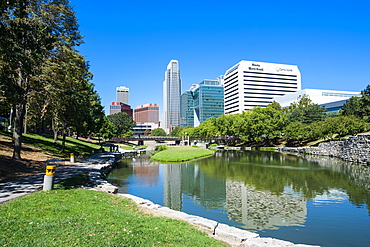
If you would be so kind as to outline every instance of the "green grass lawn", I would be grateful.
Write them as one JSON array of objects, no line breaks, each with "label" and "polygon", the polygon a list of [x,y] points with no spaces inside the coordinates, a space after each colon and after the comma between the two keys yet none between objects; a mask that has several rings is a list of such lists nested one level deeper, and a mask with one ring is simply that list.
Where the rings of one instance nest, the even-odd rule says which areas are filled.
[{"label": "green grass lawn", "polygon": [[[92,154],[92,151],[96,152],[100,148],[99,144],[92,143],[80,140],[70,137],[66,137],[65,152],[63,153],[60,152],[62,148],[62,137],[58,137],[58,142],[56,143],[53,142],[53,135],[25,134],[22,134],[22,144],[33,146],[38,148],[57,157],[64,158],[69,158],[70,153],[74,153],[76,157],[80,153],[84,153],[88,155]],[[0,132],[0,134],[5,136],[12,137],[12,133],[6,132]],[[109,147],[104,147],[105,151],[109,151]]]},{"label": "green grass lawn", "polygon": [[185,222],[162,217],[149,216],[139,211],[138,206],[128,199],[117,195],[112,195],[101,192],[81,189],[63,190],[41,191],[0,205],[0,246],[110,246],[226,246],[221,243],[208,237],[205,233],[200,232],[193,226]]},{"label": "green grass lawn", "polygon": [[204,149],[192,147],[173,147],[166,150],[155,153],[151,158],[153,160],[163,162],[182,162],[200,158],[212,156],[215,152],[212,150]]}]

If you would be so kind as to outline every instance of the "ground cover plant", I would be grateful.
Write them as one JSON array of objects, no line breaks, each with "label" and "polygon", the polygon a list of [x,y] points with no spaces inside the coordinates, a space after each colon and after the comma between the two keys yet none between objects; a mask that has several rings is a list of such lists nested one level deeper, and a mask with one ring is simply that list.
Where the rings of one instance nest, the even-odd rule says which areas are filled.
[{"label": "ground cover plant", "polygon": [[117,195],[112,195],[101,192],[81,189],[73,189],[71,190],[54,190],[46,192],[42,191],[0,205],[0,246],[130,246],[226,246],[221,243],[208,237],[193,226],[185,222],[163,217],[155,217],[140,212],[137,205],[130,200]]},{"label": "ground cover plant", "polygon": [[163,151],[157,152],[150,158],[153,160],[163,162],[182,162],[200,158],[212,156],[215,152],[213,150],[203,149],[191,147],[173,147]]}]

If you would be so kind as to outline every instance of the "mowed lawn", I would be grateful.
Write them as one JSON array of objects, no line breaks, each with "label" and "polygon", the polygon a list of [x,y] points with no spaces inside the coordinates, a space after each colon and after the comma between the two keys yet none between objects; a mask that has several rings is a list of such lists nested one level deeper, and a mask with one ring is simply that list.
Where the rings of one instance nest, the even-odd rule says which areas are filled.
[{"label": "mowed lawn", "polygon": [[112,195],[101,192],[82,189],[72,189],[70,190],[55,190],[46,192],[41,191],[0,205],[0,246],[131,246],[226,246],[221,243],[208,237],[205,233],[200,232],[193,226],[185,222],[164,217],[155,217],[140,212],[138,206],[128,199],[117,195]]}]

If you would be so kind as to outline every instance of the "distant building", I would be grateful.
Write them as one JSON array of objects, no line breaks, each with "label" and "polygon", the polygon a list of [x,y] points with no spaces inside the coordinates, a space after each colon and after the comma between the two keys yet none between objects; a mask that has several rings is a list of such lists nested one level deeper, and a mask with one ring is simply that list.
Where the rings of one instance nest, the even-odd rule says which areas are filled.
[{"label": "distant building", "polygon": [[135,137],[148,136],[151,132],[154,128],[155,129],[159,128],[159,124],[157,123],[139,123],[137,122],[135,127],[133,129],[133,134]]},{"label": "distant building", "polygon": [[121,112],[123,112],[127,114],[131,117],[133,117],[133,109],[132,111],[131,106],[121,102],[112,102],[110,106],[110,115]]},{"label": "distant building", "polygon": [[[304,89],[293,93],[287,94],[283,96],[277,97],[274,98],[274,101],[278,102],[283,108],[288,106],[292,103],[296,101],[301,97],[305,95],[311,99],[313,103],[321,105],[325,105],[331,103],[341,101],[343,106],[344,102],[353,96],[361,97],[361,92],[343,91],[330,90],[310,89]],[[338,103],[332,105],[337,108],[339,107]]]},{"label": "distant building", "polygon": [[153,123],[159,124],[159,108],[157,104],[155,103],[149,103],[141,105],[140,105],[135,108],[137,109],[134,109],[134,118],[135,122],[140,123],[152,122]]},{"label": "distant building", "polygon": [[128,105],[129,103],[129,88],[122,86],[116,88],[116,102],[121,102]]},{"label": "distant building", "polygon": [[174,127],[180,126],[180,107],[181,85],[180,72],[178,62],[177,60],[171,60],[169,63],[165,72],[165,79],[163,83],[163,127],[166,132],[170,133]]},{"label": "distant building", "polygon": [[225,114],[234,114],[241,113],[257,106],[265,107],[272,102],[274,97],[281,96],[301,90],[301,75],[297,65],[292,65],[247,61],[243,60],[226,71],[224,78],[224,86]]},{"label": "distant building", "polygon": [[217,80],[203,80],[201,83],[192,85],[190,89],[182,94],[181,99],[181,127],[192,126],[197,127],[207,119],[211,117],[216,117],[216,118],[224,113],[224,90],[221,79]]}]

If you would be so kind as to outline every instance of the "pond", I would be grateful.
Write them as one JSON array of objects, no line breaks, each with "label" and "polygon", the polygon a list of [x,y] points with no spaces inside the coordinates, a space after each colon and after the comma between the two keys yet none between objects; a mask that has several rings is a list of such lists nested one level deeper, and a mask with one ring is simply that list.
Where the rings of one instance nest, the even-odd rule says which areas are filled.
[{"label": "pond", "polygon": [[127,193],[147,199],[155,203],[172,209],[207,218],[236,227],[258,233],[262,237],[271,237],[296,243],[326,246],[370,246],[370,167],[344,162],[335,158],[311,156],[301,157],[294,155],[272,152],[250,151],[219,151],[213,157],[180,164],[161,164],[150,161],[149,156],[122,159],[118,167],[108,176],[108,181],[119,186],[119,193]]}]

